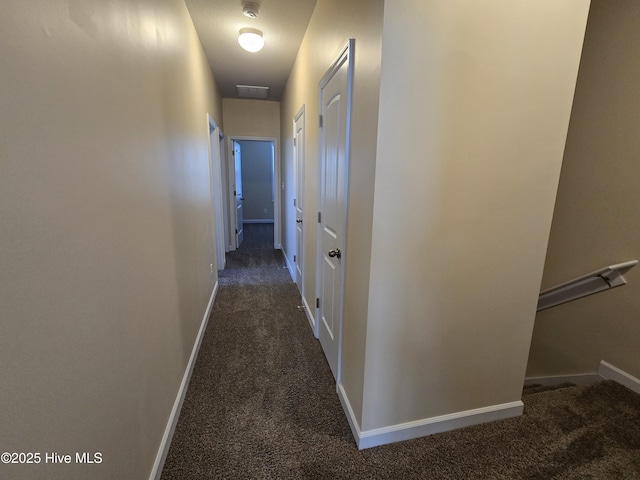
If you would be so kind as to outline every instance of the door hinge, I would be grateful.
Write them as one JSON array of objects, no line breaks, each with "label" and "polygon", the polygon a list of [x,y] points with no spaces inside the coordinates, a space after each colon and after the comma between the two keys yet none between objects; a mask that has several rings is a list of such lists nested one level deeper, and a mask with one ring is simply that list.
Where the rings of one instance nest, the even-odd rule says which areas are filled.
[{"label": "door hinge", "polygon": [[293,140],[293,143],[294,147],[297,146],[297,141],[295,137]]},{"label": "door hinge", "polygon": [[294,197],[293,201],[293,205],[296,206],[296,200]]},{"label": "door hinge", "polygon": [[235,234],[237,235],[238,234],[238,230],[236,228],[235,230]]},{"label": "door hinge", "polygon": [[318,298],[316,298],[316,308],[319,308],[320,306],[320,299]]},{"label": "door hinge", "polygon": [[293,257],[294,264],[296,262],[297,258],[297,257],[295,254]]},{"label": "door hinge", "polygon": [[319,115],[319,127],[322,128],[323,126],[323,115]]},{"label": "door hinge", "polygon": [[321,223],[321,212],[318,212],[318,223]]},{"label": "door hinge", "polygon": [[233,195],[236,196],[237,195],[236,190],[234,190]]}]

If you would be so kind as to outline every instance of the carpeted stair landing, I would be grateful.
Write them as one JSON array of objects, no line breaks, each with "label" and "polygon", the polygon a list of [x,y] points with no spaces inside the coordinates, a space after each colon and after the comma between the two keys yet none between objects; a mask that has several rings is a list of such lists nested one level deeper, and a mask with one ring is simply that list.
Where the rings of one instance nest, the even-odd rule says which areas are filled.
[{"label": "carpeted stair landing", "polygon": [[245,229],[246,244],[228,257],[228,269],[220,273],[220,287],[162,475],[162,480],[236,479],[640,479],[640,396],[609,380],[589,386],[533,387],[523,391],[524,416],[361,451],[357,449],[335,391],[335,384],[320,347],[298,305],[301,299],[285,268],[281,253],[273,249],[273,231],[262,225]]}]

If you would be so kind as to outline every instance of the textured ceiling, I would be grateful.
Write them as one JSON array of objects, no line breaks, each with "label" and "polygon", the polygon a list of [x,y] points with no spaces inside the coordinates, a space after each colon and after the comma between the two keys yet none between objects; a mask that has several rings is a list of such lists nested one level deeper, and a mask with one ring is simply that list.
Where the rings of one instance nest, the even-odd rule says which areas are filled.
[{"label": "textured ceiling", "polygon": [[[269,100],[280,100],[299,47],[316,4],[316,0],[251,0],[260,5],[259,18],[251,19],[242,14],[242,0],[186,0],[186,4],[223,97],[230,98],[237,98],[235,84],[270,86]],[[250,53],[243,50],[237,42],[238,32],[243,27],[257,28],[263,32],[265,46],[260,52]]]}]

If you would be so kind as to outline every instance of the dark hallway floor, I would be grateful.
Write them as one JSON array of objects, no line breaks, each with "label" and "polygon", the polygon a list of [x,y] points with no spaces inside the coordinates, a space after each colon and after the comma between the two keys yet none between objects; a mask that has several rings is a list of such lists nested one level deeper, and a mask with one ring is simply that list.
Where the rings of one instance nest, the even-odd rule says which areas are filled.
[{"label": "dark hallway floor", "polygon": [[259,224],[246,226],[246,239],[239,250],[228,254],[227,269],[219,275],[220,287],[201,347],[161,479],[165,480],[226,479],[582,479],[640,479],[640,396],[613,382],[553,389],[527,389],[523,398],[526,413],[520,417],[359,451],[335,391],[335,383],[318,341],[314,338],[304,313],[297,308],[301,298],[284,265],[281,252],[273,249],[273,226]]}]

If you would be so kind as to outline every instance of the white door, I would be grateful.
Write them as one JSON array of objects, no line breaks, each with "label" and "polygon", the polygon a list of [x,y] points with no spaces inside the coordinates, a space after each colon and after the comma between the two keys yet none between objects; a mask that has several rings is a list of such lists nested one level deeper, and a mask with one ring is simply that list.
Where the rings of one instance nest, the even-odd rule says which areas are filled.
[{"label": "white door", "polygon": [[319,327],[318,336],[336,381],[340,382],[341,332],[343,288],[343,265],[345,254],[345,241],[348,158],[348,136],[350,117],[350,87],[352,71],[352,62],[353,40],[350,40],[339,57],[330,68],[320,82],[320,136],[321,154],[320,158],[319,239]]},{"label": "white door", "polygon": [[240,145],[237,141],[233,141],[233,153],[235,165],[235,186],[236,208],[236,216],[235,214],[236,226],[235,230],[236,238],[236,248],[239,248],[243,240],[243,206],[242,183],[242,173],[241,150]]},{"label": "white door", "polygon": [[303,287],[303,280],[304,262],[303,249],[304,245],[303,238],[304,231],[303,226],[303,220],[304,216],[303,211],[304,173],[304,152],[305,146],[304,123],[304,107],[296,116],[294,120],[294,163],[296,171],[296,195],[295,200],[296,226],[296,251],[295,257],[296,279],[296,283],[302,296],[304,296]]}]

